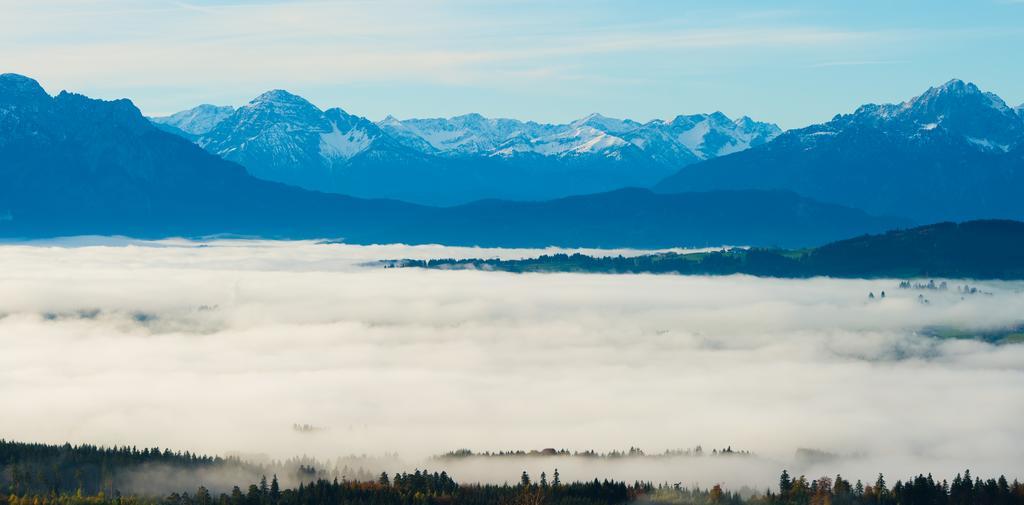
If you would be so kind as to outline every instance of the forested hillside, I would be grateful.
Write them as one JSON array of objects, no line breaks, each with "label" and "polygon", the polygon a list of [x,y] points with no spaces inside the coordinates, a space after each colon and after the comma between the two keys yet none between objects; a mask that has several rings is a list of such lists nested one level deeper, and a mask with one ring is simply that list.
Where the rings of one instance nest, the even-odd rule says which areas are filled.
[{"label": "forested hillside", "polygon": [[667,253],[627,257],[597,257],[578,254],[558,254],[518,260],[480,259],[455,260],[451,259],[388,261],[384,265],[448,269],[478,269],[517,272],[669,273],[696,275],[726,275],[739,274],[791,278],[822,276],[845,278],[906,278],[929,277],[987,279],[1024,279],[1024,222],[991,220],[960,223],[945,223],[858,237],[804,250],[791,250],[752,248],[688,254]]}]

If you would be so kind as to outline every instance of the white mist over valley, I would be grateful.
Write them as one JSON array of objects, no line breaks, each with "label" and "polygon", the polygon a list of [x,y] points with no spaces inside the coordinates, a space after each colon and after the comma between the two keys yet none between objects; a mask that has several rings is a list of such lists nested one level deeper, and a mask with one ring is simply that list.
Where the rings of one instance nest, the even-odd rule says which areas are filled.
[{"label": "white mist over valley", "polygon": [[[541,274],[382,268],[374,261],[399,258],[524,258],[555,251],[231,240],[146,242],[103,238],[0,245],[0,361],[1,437],[18,440],[170,447],[214,454],[281,459],[304,455],[326,460],[365,453],[374,472],[443,467],[461,481],[505,482],[527,468],[533,475],[559,467],[564,479],[608,478],[767,487],[782,469],[870,480],[879,472],[899,477],[928,471],[946,478],[966,468],[979,473],[1024,477],[1024,396],[1024,346],[928,336],[936,327],[981,332],[1020,325],[1024,317],[1024,283],[950,280],[947,291],[898,289],[899,279],[853,280],[655,275]],[[482,451],[561,449],[604,452],[639,447],[651,454],[700,446],[704,457],[585,459],[566,457],[430,459],[456,449]],[[754,454],[712,457],[710,451],[727,447]],[[797,449],[823,450],[832,456],[799,459]],[[593,254],[641,254],[646,251],[589,251]],[[962,283],[979,289],[973,296],[958,292]]]}]

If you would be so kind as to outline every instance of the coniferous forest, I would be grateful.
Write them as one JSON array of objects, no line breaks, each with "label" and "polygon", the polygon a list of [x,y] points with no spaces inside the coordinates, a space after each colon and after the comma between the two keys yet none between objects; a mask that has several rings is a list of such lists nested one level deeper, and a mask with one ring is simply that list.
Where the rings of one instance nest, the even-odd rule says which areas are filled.
[{"label": "coniferous forest", "polygon": [[716,484],[708,488],[687,487],[677,484],[636,481],[631,483],[607,480],[563,482],[557,469],[534,477],[525,472],[504,484],[460,483],[444,471],[417,470],[392,474],[382,473],[371,479],[311,478],[287,489],[281,486],[276,474],[250,483],[241,482],[219,493],[200,485],[160,495],[141,493],[115,487],[119,473],[146,465],[166,465],[170,467],[209,471],[224,465],[248,465],[242,461],[167,450],[113,447],[31,444],[0,440],[0,505],[385,505],[442,504],[605,505],[634,503],[690,505],[1024,505],[1024,485],[1016,480],[1010,482],[1004,477],[974,477],[968,469],[949,481],[936,479],[929,475],[919,475],[890,483],[880,473],[874,482],[849,481],[841,476],[816,478],[794,477],[783,470],[777,487],[761,493],[738,493]]}]

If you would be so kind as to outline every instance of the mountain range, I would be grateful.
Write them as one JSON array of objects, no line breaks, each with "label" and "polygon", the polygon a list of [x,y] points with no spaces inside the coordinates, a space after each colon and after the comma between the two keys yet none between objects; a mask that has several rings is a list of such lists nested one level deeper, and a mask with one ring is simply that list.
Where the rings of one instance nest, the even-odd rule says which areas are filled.
[{"label": "mountain range", "polygon": [[759,189],[788,190],[814,199],[855,207],[876,214],[905,216],[917,222],[987,218],[1024,219],[1024,107],[1012,108],[996,95],[982,90],[973,84],[955,79],[900,104],[863,105],[851,114],[838,115],[828,122],[785,132],[773,141],[751,149],[688,166],[654,186],[660,192]]},{"label": "mountain range", "polygon": [[[737,191],[661,194],[642,189],[629,189],[536,202],[488,200],[452,207],[432,207],[391,200],[369,199],[312,191],[254,177],[238,164],[215,155],[188,140],[155,126],[129,100],[101,101],[66,91],[51,97],[36,81],[15,73],[0,75],[0,237],[23,238],[92,234],[144,237],[228,235],[276,238],[339,238],[352,243],[394,242],[494,246],[668,247],[731,244],[801,246],[908,225],[904,219],[872,216],[855,209],[823,203],[784,191]],[[292,95],[274,94],[264,97],[274,105],[231,112],[231,117],[247,114],[287,115],[293,113]],[[335,129],[369,127],[372,123],[335,111],[326,113]],[[179,123],[194,130],[229,128],[223,122],[212,127],[199,114]]]},{"label": "mountain range", "polygon": [[782,132],[776,125],[754,121],[747,117],[733,120],[720,113],[679,116],[669,121],[656,120],[643,123],[593,114],[567,124],[546,124],[470,114],[448,118],[400,120],[390,116],[376,123],[334,107],[323,111],[300,96],[274,89],[237,108],[204,105],[169,116],[151,119],[162,128],[193,141],[210,152],[243,165],[253,176],[315,190],[372,198],[392,198],[431,205],[451,205],[489,198],[538,200],[631,187],[648,187],[687,165],[764,144]]},{"label": "mountain range", "polygon": [[[396,242],[502,246],[549,246],[659,247],[730,244],[797,247],[919,223],[980,218],[1024,219],[1024,111],[965,81],[952,80],[900,104],[867,105],[823,123],[778,134],[777,128],[744,119],[733,121],[718,113],[642,123],[593,115],[566,125],[551,125],[470,115],[452,118],[372,121],[335,109],[322,111],[297,95],[271,90],[242,108],[203,106],[159,120],[146,119],[129,100],[100,101],[65,91],[51,97],[33,79],[13,74],[0,75],[0,237],[33,237],[81,234],[123,234],[144,237],[222,234],[290,238],[332,237],[355,242]],[[411,202],[344,195],[307,189],[333,183],[359,194],[420,195]],[[650,180],[648,167],[690,163],[659,182]],[[484,189],[517,196],[450,205]],[[647,178],[653,189],[623,188],[623,174]],[[527,197],[514,188],[533,188],[535,201],[516,201]],[[542,199],[540,194],[580,193]],[[295,170],[320,163],[322,170]]]},{"label": "mountain range", "polygon": [[376,123],[336,108],[322,111],[301,97],[279,90],[267,92],[241,108],[202,106],[153,121],[163,128],[191,140],[213,153],[242,165],[255,177],[316,190],[373,198],[382,197],[433,205],[452,205],[487,198],[536,201],[631,187],[649,187],[660,193],[731,190],[778,190],[866,211],[874,215],[901,216],[918,223],[989,218],[1024,219],[1024,200],[1018,195],[1024,187],[1024,105],[1012,108],[996,95],[956,78],[901,103],[863,106],[822,123],[783,132],[775,125],[742,118],[734,121],[719,112],[643,122],[593,115],[565,124],[546,124],[470,114],[446,119],[397,119],[390,116]]}]

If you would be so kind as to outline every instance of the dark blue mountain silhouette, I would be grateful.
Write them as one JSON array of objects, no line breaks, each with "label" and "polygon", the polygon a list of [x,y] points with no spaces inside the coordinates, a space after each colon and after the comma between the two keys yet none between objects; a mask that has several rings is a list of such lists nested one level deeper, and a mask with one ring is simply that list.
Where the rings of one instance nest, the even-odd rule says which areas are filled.
[{"label": "dark blue mountain silhouette", "polygon": [[730,244],[794,246],[819,243],[861,233],[879,231],[905,224],[905,220],[873,217],[845,207],[821,204],[789,193],[757,191],[663,195],[632,189],[540,202],[484,201],[456,207],[435,208],[388,200],[370,200],[304,190],[251,177],[241,166],[212,155],[185,139],[152,126],[128,100],[100,101],[64,91],[52,98],[33,79],[11,74],[0,75],[0,237],[43,237],[86,234],[116,234],[140,237],[197,236],[224,234],[278,238],[340,238],[354,243],[391,242],[503,246],[562,246],[653,247]]}]

